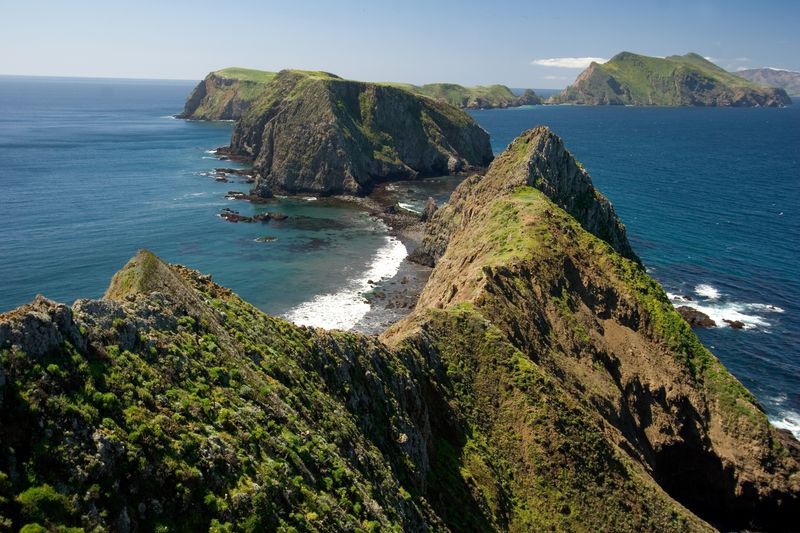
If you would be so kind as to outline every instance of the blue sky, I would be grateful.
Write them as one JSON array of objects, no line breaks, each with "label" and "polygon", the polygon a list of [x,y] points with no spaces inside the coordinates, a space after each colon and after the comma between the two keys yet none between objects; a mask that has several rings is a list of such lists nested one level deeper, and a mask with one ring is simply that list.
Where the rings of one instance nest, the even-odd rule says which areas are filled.
[{"label": "blue sky", "polygon": [[534,1],[347,1],[238,1],[234,2],[186,1],[12,1],[4,0],[0,22],[0,74],[190,79],[201,79],[208,71],[231,65],[274,70],[285,68],[323,69],[353,79],[422,83],[444,81],[471,84],[503,83],[515,87],[563,87],[575,78],[589,57],[609,58],[621,50],[661,56],[696,51],[730,70],[766,66],[800,71],[800,1],[688,1],[586,2],[564,0]]}]

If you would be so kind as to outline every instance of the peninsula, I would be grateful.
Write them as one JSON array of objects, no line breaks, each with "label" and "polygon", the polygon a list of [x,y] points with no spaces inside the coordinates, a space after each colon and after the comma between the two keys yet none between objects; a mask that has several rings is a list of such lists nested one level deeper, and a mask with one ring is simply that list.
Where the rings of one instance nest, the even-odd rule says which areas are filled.
[{"label": "peninsula", "polygon": [[[611,204],[592,185],[589,176],[550,129],[539,127],[523,133],[483,172],[463,181],[446,206],[431,214],[422,255],[435,267],[413,312],[378,337],[301,327],[262,313],[205,275],[142,251],[114,276],[104,298],[63,305],[43,298],[0,316],[0,525],[12,530],[144,530],[519,531],[647,531],[788,530],[800,523],[800,445],[789,432],[772,428],[758,402],[699,340],[638,261]],[[328,75],[283,73],[276,78],[306,78],[326,112],[366,100],[358,109],[392,113],[368,104],[382,90],[405,106],[406,91],[341,81]],[[288,95],[303,101],[305,90],[287,82]]]}]

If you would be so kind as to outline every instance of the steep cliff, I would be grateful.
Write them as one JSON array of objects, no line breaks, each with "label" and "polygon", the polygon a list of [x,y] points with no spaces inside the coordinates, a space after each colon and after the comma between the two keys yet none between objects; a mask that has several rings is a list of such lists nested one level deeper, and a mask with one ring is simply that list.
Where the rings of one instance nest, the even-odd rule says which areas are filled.
[{"label": "steep cliff", "polygon": [[183,112],[176,116],[180,118],[198,120],[237,120],[249,107],[252,102],[270,81],[275,77],[275,73],[249,69],[231,67],[209,73],[194,89],[187,99]]},{"label": "steep cliff", "polygon": [[[79,300],[71,308],[40,298],[0,319],[0,526],[18,528],[27,523],[120,530],[320,530],[595,531],[708,531],[717,528],[789,529],[800,521],[800,448],[790,436],[771,427],[752,396],[697,339],[639,263],[625,257],[600,238],[625,237],[611,207],[593,191],[593,206],[569,200],[574,192],[592,187],[587,174],[575,171],[559,139],[543,127],[523,134],[481,175],[466,180],[453,195],[458,205],[437,210],[428,230],[447,229],[447,243],[414,312],[379,338],[299,327],[260,312],[205,276],[142,251],[114,277],[104,300]],[[612,228],[593,227],[601,212]],[[612,244],[624,252],[627,240]]]},{"label": "steep cliff", "polygon": [[735,75],[761,85],[783,89],[791,96],[800,96],[800,72],[795,72],[786,70],[770,68],[763,68],[759,69],[750,69],[734,72]]},{"label": "steep cliff", "polygon": [[549,103],[568,103],[592,105],[688,106],[735,106],[740,107],[763,106],[775,107],[791,105],[791,100],[785,91],[755,84],[728,72],[697,54],[691,53],[681,56],[671,56],[664,58],[655,58],[623,51],[604,64],[593,63],[577,77],[574,83],[559,94],[550,98]]},{"label": "steep cliff", "polygon": [[391,86],[345,80],[327,73],[299,71],[281,71],[237,123],[231,140],[230,153],[253,160],[257,178],[254,192],[267,197],[274,192],[329,194],[363,194],[369,192],[376,182],[462,172],[486,166],[492,158],[488,134],[467,114],[446,104]]},{"label": "steep cliff", "polygon": [[588,231],[608,243],[620,254],[635,261],[639,261],[628,242],[624,226],[617,217],[613,207],[607,199],[593,187],[590,177],[583,167],[568,151],[561,140],[547,128],[539,127],[528,131],[516,138],[492,167],[492,175],[500,175],[497,180],[484,180],[479,176],[473,176],[455,190],[450,199],[433,217],[422,243],[411,255],[412,260],[432,267],[446,249],[453,232],[466,222],[463,214],[471,212],[477,203],[472,192],[486,188],[488,183],[494,183],[492,194],[511,190],[523,186],[530,186],[539,189],[552,201],[571,215]]}]

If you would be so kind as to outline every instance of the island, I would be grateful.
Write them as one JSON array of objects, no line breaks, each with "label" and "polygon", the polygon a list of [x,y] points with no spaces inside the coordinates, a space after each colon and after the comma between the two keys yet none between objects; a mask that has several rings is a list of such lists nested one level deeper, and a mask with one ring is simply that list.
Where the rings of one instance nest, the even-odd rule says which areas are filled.
[{"label": "island", "polygon": [[[235,67],[231,67],[209,73],[194,89],[186,100],[184,109],[176,118],[199,120],[237,120],[249,107],[252,102],[260,93],[276,76],[275,72],[264,71]],[[411,84],[387,82],[382,84],[401,88],[413,93],[435,99],[463,109],[483,109],[515,107],[540,104],[544,102],[532,89],[526,89],[518,95],[505,85],[498,85],[467,87],[451,83],[435,83],[419,86]]]},{"label": "island", "polygon": [[440,101],[420,96],[394,86],[345,80],[331,73],[287,70],[279,72],[236,122],[230,146],[218,153],[253,161],[255,176],[253,194],[268,197],[276,193],[288,194],[307,193],[318,195],[365,195],[379,182],[461,173],[483,168],[491,162],[493,156],[488,135],[469,114]]},{"label": "island", "polygon": [[[590,178],[554,133],[542,126],[523,133],[482,172],[462,181],[446,205],[430,214],[424,253],[434,268],[413,311],[379,336],[301,327],[259,311],[207,275],[141,251],[114,276],[103,298],[65,305],[40,297],[0,318],[0,525],[9,530],[222,531],[639,531],[790,530],[800,522],[800,445],[789,432],[772,427],[757,400],[700,341],[637,259],[611,203],[593,188]],[[281,77],[307,77],[326,112],[368,99],[371,91],[400,91],[349,83],[324,75],[289,73]],[[287,85],[294,99],[305,99],[304,91]],[[358,108],[391,113],[379,105]]]},{"label": "island", "polygon": [[761,85],[779,88],[784,90],[791,96],[800,96],[800,72],[796,72],[782,69],[770,68],[760,68],[758,69],[748,69],[734,72],[735,75]]},{"label": "island", "polygon": [[427,84],[420,86],[396,83],[391,85],[400,87],[415,93],[436,99],[462,109],[485,109],[519,107],[525,105],[537,105],[543,103],[543,99],[537,95],[532,89],[525,89],[522,94],[516,95],[511,89],[504,85],[479,86],[469,87],[451,83],[439,83]]},{"label": "island", "polygon": [[628,52],[621,52],[605,63],[592,62],[576,79],[574,83],[558,94],[551,97],[547,102],[557,104],[663,106],[725,106],[748,107],[758,106],[775,107],[791,105],[791,100],[783,89],[759,85],[728,72],[696,53],[662,58],[651,57]]}]

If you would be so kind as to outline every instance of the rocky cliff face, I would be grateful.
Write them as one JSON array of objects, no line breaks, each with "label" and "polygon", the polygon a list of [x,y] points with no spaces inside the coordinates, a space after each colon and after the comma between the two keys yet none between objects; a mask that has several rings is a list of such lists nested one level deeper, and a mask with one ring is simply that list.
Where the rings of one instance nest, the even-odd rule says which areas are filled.
[{"label": "rocky cliff face", "polygon": [[[205,276],[142,252],[115,276],[103,300],[79,300],[71,308],[41,298],[0,318],[0,522],[7,529],[35,522],[51,529],[67,526],[121,530],[214,529],[541,531],[545,530],[710,531],[713,526],[729,529],[789,529],[800,521],[800,451],[795,440],[771,427],[754,399],[700,343],[642,267],[587,230],[605,206],[593,192],[594,207],[570,202],[568,190],[589,190],[589,176],[573,169],[559,139],[541,127],[516,140],[485,174],[467,179],[454,196],[458,210],[445,206],[433,215],[429,229],[447,228],[447,243],[414,312],[379,338],[299,327],[263,314]],[[605,212],[613,227],[592,230],[607,237],[622,227],[611,212]],[[575,219],[559,203],[585,219]]]},{"label": "rocky cliff face", "polygon": [[759,69],[750,69],[734,72],[735,75],[761,85],[783,89],[791,96],[800,96],[800,72],[796,72],[778,69],[768,68],[763,68]]},{"label": "rocky cliff face", "polygon": [[574,84],[550,99],[550,103],[568,103],[592,105],[690,106],[729,106],[744,107],[761,106],[776,107],[791,105],[791,100],[785,91],[755,84],[729,73],[697,54],[657,58],[622,52],[604,64],[593,63],[579,75]]},{"label": "rocky cliff face", "polygon": [[282,71],[236,125],[230,148],[232,154],[253,159],[257,177],[254,192],[267,197],[274,192],[329,194],[366,194],[376,182],[464,172],[487,165],[493,159],[488,135],[469,115],[450,106],[391,86],[350,81],[325,73]]},{"label": "rocky cliff face", "polygon": [[582,166],[566,149],[560,138],[543,126],[525,132],[512,142],[492,166],[492,170],[485,179],[479,176],[473,176],[461,184],[454,192],[449,202],[433,217],[422,243],[412,254],[411,258],[420,263],[433,266],[446,249],[452,235],[458,228],[470,224],[475,205],[481,205],[474,195],[500,194],[524,186],[534,187],[543,192],[548,198],[575,218],[583,228],[608,243],[620,254],[635,261],[639,261],[628,242],[624,226],[618,219],[611,203],[594,188],[588,174]]},{"label": "rocky cliff face", "polygon": [[194,89],[187,99],[183,112],[179,114],[177,118],[197,120],[238,120],[249,107],[255,98],[274,77],[275,73],[239,68],[228,68],[209,73]]}]

